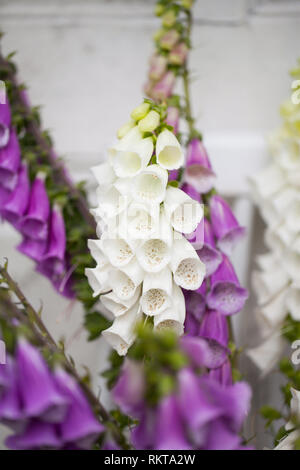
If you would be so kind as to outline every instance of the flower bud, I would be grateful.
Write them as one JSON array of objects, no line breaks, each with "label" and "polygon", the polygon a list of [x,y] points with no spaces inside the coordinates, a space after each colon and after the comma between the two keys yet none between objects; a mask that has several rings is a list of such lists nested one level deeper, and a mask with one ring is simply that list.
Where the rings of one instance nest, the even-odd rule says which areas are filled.
[{"label": "flower bud", "polygon": [[152,80],[156,81],[160,79],[162,77],[166,70],[167,66],[167,62],[168,62],[166,57],[159,55],[154,55],[151,59],[150,63],[149,78]]},{"label": "flower bud", "polygon": [[180,35],[177,30],[173,29],[172,29],[159,38],[160,45],[163,49],[168,50],[170,51],[175,45],[178,41],[180,37]]},{"label": "flower bud", "polygon": [[155,7],[155,8],[154,12],[156,16],[160,17],[163,13],[165,9],[165,7],[161,4],[157,4]]},{"label": "flower bud", "polygon": [[142,104],[136,107],[131,113],[131,117],[134,121],[138,121],[145,117],[147,114],[150,108],[150,104],[148,103],[142,103]]},{"label": "flower bud", "polygon": [[181,4],[184,8],[189,9],[192,7],[194,0],[181,0]]},{"label": "flower bud", "polygon": [[173,26],[175,24],[177,16],[175,11],[173,10],[175,9],[170,9],[163,14],[162,19],[162,23],[164,27],[169,28]]},{"label": "flower bud", "polygon": [[182,65],[185,63],[187,56],[188,52],[188,48],[186,44],[184,43],[179,43],[172,49],[169,55],[169,63],[173,65]]},{"label": "flower bud", "polygon": [[160,117],[159,113],[153,110],[152,109],[145,117],[139,121],[138,127],[141,132],[153,132],[158,126],[160,122]]},{"label": "flower bud", "polygon": [[118,129],[117,134],[118,139],[122,139],[135,125],[135,122],[132,120],[131,120],[125,124]]}]

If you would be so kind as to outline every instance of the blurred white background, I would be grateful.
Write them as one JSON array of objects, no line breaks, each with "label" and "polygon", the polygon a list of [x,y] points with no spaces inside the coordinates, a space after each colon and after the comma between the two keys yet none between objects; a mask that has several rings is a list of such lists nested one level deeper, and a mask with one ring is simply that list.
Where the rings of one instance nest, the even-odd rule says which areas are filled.
[{"label": "blurred white background", "polygon": [[[154,0],[6,0],[0,0],[0,29],[6,33],[2,42],[5,55],[15,50],[20,79],[28,84],[31,101],[34,105],[41,104],[44,126],[50,129],[58,152],[64,156],[75,179],[91,178],[88,169],[105,158],[105,149],[112,143],[117,128],[125,122],[131,109],[141,101],[142,95],[141,89],[146,77],[148,58],[152,50],[152,35],[160,24],[153,14]],[[193,39],[194,50],[190,58],[193,80],[192,86],[193,108],[219,178],[218,187],[222,194],[230,198],[242,223],[248,226],[248,236],[235,253],[234,262],[243,283],[250,287],[250,272],[255,254],[263,250],[262,242],[263,226],[248,197],[247,177],[266,164],[268,156],[264,138],[268,133],[279,125],[278,105],[289,96],[291,83],[288,72],[300,54],[300,0],[196,0]],[[82,313],[78,305],[71,305],[53,292],[49,284],[32,270],[33,264],[14,250],[20,239],[12,228],[4,224],[0,226],[0,258],[8,257],[10,270],[35,305],[44,304],[43,315],[56,337],[65,336],[68,350],[80,365],[87,364],[93,372],[95,388],[99,386],[99,370],[103,370],[107,349],[101,340],[87,344],[85,332],[81,329]],[[250,417],[247,432],[250,437],[257,423],[257,443],[269,442],[262,437],[262,426],[257,420],[257,409],[262,404],[276,399],[269,379],[262,381],[255,370],[247,361],[243,361],[244,374],[254,387],[253,411]],[[252,315],[254,301],[251,296],[247,307],[236,321],[235,327],[238,343],[246,346],[256,341],[256,333]]]}]

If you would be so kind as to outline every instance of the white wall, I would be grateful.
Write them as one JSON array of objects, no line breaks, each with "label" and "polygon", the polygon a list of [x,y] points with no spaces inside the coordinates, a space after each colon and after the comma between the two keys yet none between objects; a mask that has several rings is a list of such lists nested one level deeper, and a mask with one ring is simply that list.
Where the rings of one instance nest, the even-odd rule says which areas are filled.
[{"label": "white wall", "polygon": [[[18,50],[16,58],[19,66],[20,78],[28,84],[31,99],[34,104],[43,104],[44,125],[51,130],[58,152],[65,156],[69,167],[76,179],[89,177],[88,168],[105,158],[105,150],[112,141],[117,128],[126,121],[129,112],[141,99],[141,87],[145,80],[147,61],[152,49],[151,36],[160,23],[152,14],[154,0],[87,0],[69,0],[62,2],[55,0],[0,0],[0,27],[6,34],[3,40],[4,53]],[[249,251],[253,243],[251,228],[253,211],[247,199],[247,177],[265,163],[267,154],[264,144],[265,135],[279,124],[278,105],[289,95],[290,81],[287,71],[295,64],[299,52],[300,2],[285,0],[197,0],[193,38],[194,50],[191,56],[193,107],[219,178],[218,186],[223,194],[239,199],[237,209],[240,219],[250,227],[248,238],[235,254],[236,266],[244,282],[248,282]],[[53,293],[47,282],[32,271],[32,264],[14,251],[19,237],[7,224],[0,227],[0,257],[7,256],[10,260],[10,268],[36,306],[42,300],[44,304],[44,315],[56,336],[65,335],[71,343],[70,350],[80,364],[87,363],[95,374],[102,363],[106,348],[100,341],[85,346],[85,333],[75,334],[79,330],[82,316],[79,306],[75,306],[70,314],[63,313],[69,304]],[[244,343],[253,328],[250,303],[236,327],[240,342]],[[258,242],[262,232],[256,229],[259,219],[255,218],[255,247],[261,248]],[[256,383],[255,372],[247,370],[247,375]],[[255,406],[259,405],[261,397],[256,394]]]}]

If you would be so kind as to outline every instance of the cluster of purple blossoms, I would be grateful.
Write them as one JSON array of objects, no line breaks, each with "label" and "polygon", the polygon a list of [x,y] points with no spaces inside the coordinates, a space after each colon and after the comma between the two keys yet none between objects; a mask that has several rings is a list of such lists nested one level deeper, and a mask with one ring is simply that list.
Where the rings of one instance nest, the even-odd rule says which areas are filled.
[{"label": "cluster of purple blossoms", "polygon": [[[228,204],[223,198],[213,193],[207,199],[209,216],[204,218],[190,238],[200,258],[206,266],[206,278],[198,291],[185,291],[186,307],[186,316],[185,333],[190,336],[202,337],[215,351],[215,363],[209,367],[213,376],[223,382],[231,383],[230,365],[228,359],[228,326],[226,317],[238,313],[243,307],[248,295],[247,290],[241,287],[234,269],[229,259],[234,247],[244,234],[246,230],[239,225]],[[215,182],[215,176],[205,148],[199,139],[193,138],[188,145],[185,174],[185,182],[182,189],[193,198],[201,201],[204,195],[212,190]]]},{"label": "cluster of purple blossoms", "polygon": [[10,428],[14,432],[6,440],[6,446],[11,449],[90,449],[95,441],[104,430],[103,426],[96,418],[80,386],[72,376],[60,367],[51,372],[38,350],[24,339],[19,339],[14,358],[8,355],[6,365],[0,365],[0,422]]},{"label": "cluster of purple blossoms", "polygon": [[60,207],[55,204],[51,207],[46,189],[44,173],[37,173],[34,180],[30,182],[27,166],[21,159],[21,152],[18,137],[11,121],[11,113],[9,103],[0,104],[0,216],[12,224],[22,235],[23,239],[17,249],[32,259],[37,263],[37,270],[47,276],[58,290],[64,295],[73,297],[66,274],[67,270],[66,251],[66,237],[64,220]]},{"label": "cluster of purple blossoms", "polygon": [[[139,450],[237,450],[244,449],[239,433],[249,408],[251,394],[250,389],[246,383],[240,382],[233,385],[221,383],[209,374],[199,376],[189,367],[180,370],[177,377],[177,386],[174,392],[162,398],[156,406],[148,406],[145,399],[146,385],[143,374],[143,365],[127,360],[124,365],[122,373],[113,391],[114,398],[121,410],[139,420],[139,424],[132,430],[131,437],[133,446]],[[214,353],[202,339],[186,337],[181,340],[186,344],[181,346],[195,358],[195,365],[204,367],[206,362],[211,363],[213,359]]]}]

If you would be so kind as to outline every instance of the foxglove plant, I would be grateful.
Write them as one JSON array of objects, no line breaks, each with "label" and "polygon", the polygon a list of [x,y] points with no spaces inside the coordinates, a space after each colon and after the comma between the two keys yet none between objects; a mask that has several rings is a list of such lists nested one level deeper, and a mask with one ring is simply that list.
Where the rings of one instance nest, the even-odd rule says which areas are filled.
[{"label": "foxglove plant", "polygon": [[[297,178],[299,173],[300,149],[299,145],[300,131],[299,121],[300,105],[292,99],[285,102],[281,108],[281,115],[283,119],[283,126],[269,138],[272,159],[270,164],[251,180],[252,195],[266,224],[266,228],[264,240],[269,252],[258,257],[257,262],[259,269],[253,273],[253,286],[256,293],[258,305],[256,312],[257,322],[261,332],[262,342],[256,347],[248,351],[248,355],[262,372],[266,374],[278,367],[288,380],[287,385],[283,388],[285,404],[292,409],[286,416],[279,411],[273,412],[274,419],[284,419],[288,421],[291,414],[294,425],[289,421],[285,428],[281,428],[275,440],[278,444],[276,449],[299,448],[299,434],[298,430],[299,414],[297,407],[300,386],[299,375],[288,359],[282,358],[289,340],[292,344],[299,339],[300,326],[299,293],[299,241],[300,232],[298,202],[300,193]],[[299,67],[292,71],[292,76],[299,79],[300,71]],[[263,408],[263,415],[270,420],[271,410]]]}]

